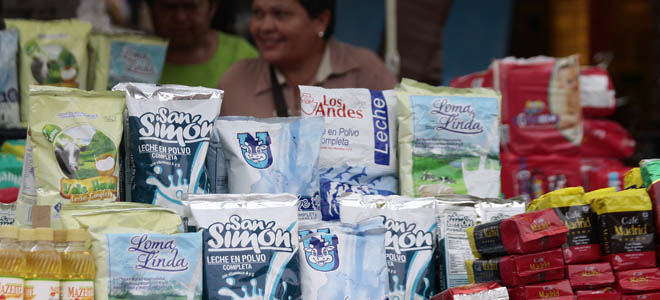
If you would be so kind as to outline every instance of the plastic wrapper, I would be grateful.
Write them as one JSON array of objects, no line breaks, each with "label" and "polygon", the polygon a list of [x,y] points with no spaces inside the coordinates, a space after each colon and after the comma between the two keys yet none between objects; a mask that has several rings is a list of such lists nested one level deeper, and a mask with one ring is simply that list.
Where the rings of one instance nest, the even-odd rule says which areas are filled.
[{"label": "plastic wrapper", "polygon": [[597,119],[586,119],[583,121],[584,131],[584,136],[580,147],[581,151],[581,156],[586,157],[597,157],[626,158],[633,154],[635,147],[635,141],[632,136],[627,130],[617,123],[613,121]]},{"label": "plastic wrapper", "polygon": [[660,290],[660,269],[656,268],[649,268],[645,269],[639,269],[616,272],[616,281],[618,290],[624,294],[646,293]]},{"label": "plastic wrapper", "polygon": [[88,61],[87,44],[92,25],[90,23],[74,19],[68,20],[38,21],[36,20],[6,19],[7,28],[16,28],[19,32],[19,83],[21,99],[20,114],[22,127],[26,127],[32,106],[29,91],[29,85],[48,85],[83,89],[87,89],[87,81]]},{"label": "plastic wrapper", "polygon": [[631,167],[626,167],[618,160],[610,158],[581,158],[581,169],[584,179],[584,188],[588,191],[609,187],[613,187],[619,190],[624,190],[624,181],[625,173],[630,170]]},{"label": "plastic wrapper", "polygon": [[584,117],[601,117],[610,115],[615,111],[616,105],[615,90],[611,79],[606,69],[596,66],[580,67],[580,100]]},{"label": "plastic wrapper", "polygon": [[479,221],[482,223],[486,223],[506,219],[525,212],[525,199],[522,197],[516,197],[505,199],[491,198],[481,199],[477,204],[477,210]]},{"label": "plastic wrapper", "polygon": [[321,175],[321,209],[324,220],[339,220],[337,197],[346,191],[385,195],[398,194],[397,129],[396,115],[397,107],[397,99],[393,90],[382,91],[363,89],[328,89],[311,86],[300,86],[302,118],[323,117],[325,125],[322,138],[319,162],[319,171]]},{"label": "plastic wrapper", "polygon": [[648,159],[640,161],[640,171],[643,185],[646,189],[652,201],[653,207],[655,228],[660,228],[660,159]]},{"label": "plastic wrapper", "polygon": [[632,189],[603,195],[595,199],[591,205],[592,209],[597,215],[599,227],[601,246],[605,261],[609,261],[614,271],[621,271],[625,270],[647,268],[656,266],[656,255],[654,241],[654,233],[653,214],[651,200],[644,189]]},{"label": "plastic wrapper", "polygon": [[122,83],[112,89],[126,92],[126,100],[128,119],[124,143],[126,147],[127,163],[125,167],[129,172],[125,180],[127,187],[125,201],[148,203],[170,208],[183,215],[182,197],[185,193],[198,194],[206,193],[208,184],[204,164],[215,121],[220,109],[223,94],[221,90],[173,85],[162,85],[131,83]]},{"label": "plastic wrapper", "polygon": [[580,170],[581,160],[576,156],[569,157],[553,155],[523,157],[510,152],[505,152],[501,154],[502,164],[502,191],[505,197],[510,197],[521,196],[527,201],[537,198],[548,192],[567,187],[574,186],[583,186],[583,180]]},{"label": "plastic wrapper", "polygon": [[583,263],[596,261],[600,260],[600,247],[598,239],[598,232],[596,226],[596,216],[592,211],[589,203],[584,196],[584,191],[582,187],[570,187],[547,193],[529,203],[527,207],[527,212],[532,211],[553,208],[559,217],[569,229],[566,237],[567,241],[562,247],[564,255],[564,259],[567,264]]},{"label": "plastic wrapper", "polygon": [[[234,194],[261,193],[290,193],[299,196],[299,217],[300,221],[321,220],[318,161],[323,129],[323,119],[319,117],[311,118],[303,118],[297,117],[257,119],[249,117],[222,117],[217,119],[215,126],[218,130],[226,164],[228,187],[228,192]],[[216,183],[218,179],[211,178]]]},{"label": "plastic wrapper", "polygon": [[[143,264],[146,258],[138,256],[137,249],[131,250],[129,246],[119,249],[111,247],[115,238],[123,235],[122,241],[130,243],[131,239],[127,234],[135,234],[134,241],[139,242],[143,234],[175,234],[180,232],[181,224],[181,218],[172,210],[154,207],[148,208],[139,208],[117,209],[76,214],[72,217],[78,222],[80,227],[87,229],[92,239],[91,251],[95,258],[96,264],[96,274],[94,286],[95,294],[94,299],[105,300],[117,297],[119,292],[123,295],[143,295],[147,294],[158,298],[173,294],[183,297],[190,295],[190,299],[200,299],[199,295],[193,298],[194,293],[188,293],[180,289],[190,289],[194,292],[196,287],[201,288],[201,269],[198,264],[202,262],[197,252],[200,246],[199,239],[193,244],[188,244],[187,250],[181,249],[180,257],[186,257],[189,264],[188,270],[173,270],[148,272],[136,276],[139,277],[148,274],[154,280],[149,280],[142,286],[136,283],[141,282],[133,277],[133,283],[115,286],[113,279],[120,280],[130,278],[117,269],[126,270],[129,261],[118,261],[117,258],[122,259],[132,258],[131,265],[135,271],[139,268],[141,259]],[[174,253],[162,250],[162,258],[167,257],[171,260]],[[163,290],[163,286],[168,286],[167,291]],[[121,291],[116,289],[126,289]]]},{"label": "plastic wrapper", "polygon": [[505,300],[509,299],[507,289],[494,282],[488,283],[480,283],[461,286],[448,289],[434,296],[431,300]]},{"label": "plastic wrapper", "polygon": [[45,205],[51,207],[51,227],[60,228],[58,213],[62,204],[81,203],[104,203],[116,201],[118,196],[119,150],[123,129],[122,116],[125,106],[125,100],[122,93],[114,92],[90,92],[70,88],[43,86],[34,86],[30,94],[31,102],[34,106],[30,113],[29,142],[31,149],[25,152],[26,173],[30,173],[32,183],[25,186],[22,190],[17,207],[17,223],[22,225],[31,224],[31,209],[33,205]]},{"label": "plastic wrapper", "polygon": [[299,247],[297,197],[291,194],[252,194],[242,195],[234,194],[218,195],[214,194],[202,195],[189,194],[185,202],[196,222],[203,231],[204,289],[205,299],[211,300],[250,299],[301,299],[301,282],[297,252]]},{"label": "plastic wrapper", "polygon": [[471,249],[475,257],[480,258],[489,258],[513,254],[524,254],[542,251],[559,247],[566,242],[566,234],[569,230],[559,218],[553,209],[545,209],[543,210],[521,214],[515,216],[504,220],[481,224],[467,229],[467,232],[470,243]]},{"label": "plastic wrapper", "polygon": [[19,93],[17,66],[18,32],[14,29],[0,31],[0,128],[16,128],[20,127]]},{"label": "plastic wrapper", "polygon": [[611,266],[608,262],[603,262],[601,263],[584,264],[572,265],[568,265],[567,270],[569,280],[574,290],[583,289],[595,289],[603,287],[611,286],[614,284],[615,278]]},{"label": "plastic wrapper", "polygon": [[493,87],[493,72],[491,68],[483,71],[476,72],[461,76],[455,78],[450,81],[450,86],[458,88],[474,88],[478,87],[491,88]]},{"label": "plastic wrapper", "polygon": [[[300,263],[300,272],[302,292],[302,299],[386,299],[390,292],[387,288],[389,279],[385,251],[385,236],[386,230],[381,218],[372,218],[355,224],[335,223],[318,223],[301,226],[299,231],[300,243],[298,254]],[[399,299],[403,299],[403,294],[398,294]]]},{"label": "plastic wrapper", "polygon": [[341,222],[353,224],[366,219],[381,216],[387,230],[385,238],[385,248],[389,272],[390,299],[408,299],[412,298],[421,299],[427,299],[436,291],[434,279],[435,279],[434,245],[437,222],[434,212],[435,204],[435,198],[419,198],[415,199],[403,196],[391,196],[351,194],[339,198]]},{"label": "plastic wrapper", "polygon": [[498,197],[500,193],[499,125],[500,95],[491,89],[462,89],[443,87],[434,87],[408,79],[403,79],[397,90],[398,103],[397,108],[397,118],[399,126],[399,178],[402,195],[417,196],[435,196],[441,194],[467,194],[479,197]]}]

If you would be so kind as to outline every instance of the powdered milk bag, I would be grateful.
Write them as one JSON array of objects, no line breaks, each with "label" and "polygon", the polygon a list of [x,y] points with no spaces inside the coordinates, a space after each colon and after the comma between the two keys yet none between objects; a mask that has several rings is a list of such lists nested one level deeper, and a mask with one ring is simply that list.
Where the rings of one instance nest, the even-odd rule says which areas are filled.
[{"label": "powdered milk bag", "polygon": [[500,95],[493,90],[480,88],[462,89],[443,87],[434,87],[408,79],[403,79],[397,91],[399,103],[397,110],[399,126],[399,178],[402,195],[417,196],[434,196],[440,194],[467,194],[479,197],[498,197],[500,192],[499,136],[498,132]]},{"label": "powdered milk bag", "polygon": [[306,300],[343,299],[387,299],[389,283],[385,249],[385,238],[386,230],[381,218],[376,217],[353,224],[323,222],[314,224],[302,225],[299,231],[300,241],[299,255],[302,298]]},{"label": "powdered milk bag", "polygon": [[18,32],[14,29],[0,31],[0,128],[16,128],[20,126],[19,99],[19,93],[17,77],[17,66]]},{"label": "powdered milk bag", "polygon": [[396,96],[392,90],[380,91],[364,89],[327,89],[311,86],[300,86],[302,117],[323,117],[325,124],[321,146],[319,165],[321,176],[320,186],[321,208],[324,220],[339,220],[339,211],[336,198],[345,192],[388,195],[398,194],[396,115]]},{"label": "powdered milk bag", "polygon": [[48,85],[74,88],[87,89],[87,77],[88,65],[87,44],[92,25],[87,22],[73,19],[67,20],[42,21],[22,19],[7,19],[6,23],[8,28],[16,28],[19,32],[20,67],[19,67],[21,102],[20,112],[22,125],[26,127],[31,107],[31,100],[28,96],[29,90],[29,85]]},{"label": "powdered milk bag", "polygon": [[190,194],[186,202],[198,226],[203,229],[204,289],[204,296],[206,300],[279,299],[300,299],[301,295],[297,253],[298,249],[298,224],[297,197],[292,194],[258,194],[238,195],[222,194],[194,195]]},{"label": "powdered milk bag", "polygon": [[[33,106],[30,111],[29,152],[26,147],[25,157],[27,169],[24,174],[32,176],[35,183],[27,183],[17,205],[17,224],[31,224],[30,213],[32,205],[46,205],[51,207],[51,227],[61,227],[58,214],[62,204],[83,203],[103,203],[116,201],[118,194],[118,148],[121,141],[123,127],[122,114],[125,107],[124,95],[119,92],[92,92],[69,88],[45,86],[33,86],[30,93],[31,102]],[[29,195],[36,196],[27,201]]]},{"label": "powdered milk bag", "polygon": [[302,118],[296,117],[259,119],[247,117],[220,117],[216,122],[226,161],[228,188],[229,193],[235,194],[254,193],[290,193],[299,196],[299,220],[321,220],[319,205],[319,179],[317,164],[323,128],[323,118]]},{"label": "powdered milk bag", "polygon": [[127,143],[129,148],[128,168],[135,174],[127,174],[129,201],[150,203],[169,208],[183,214],[182,198],[185,193],[206,193],[207,183],[204,168],[204,163],[216,116],[219,112],[223,93],[221,90],[197,87],[132,83],[122,83],[112,89],[125,91],[128,111]]},{"label": "powdered milk bag", "polygon": [[476,206],[482,199],[466,195],[441,195],[436,198],[435,213],[438,225],[437,230],[437,239],[436,266],[439,266],[436,276],[438,286],[436,287],[438,292],[450,288],[463,285],[468,284],[468,274],[463,264],[461,263],[474,258],[470,251],[470,245],[466,229],[477,224],[478,219]]},{"label": "powdered milk bag", "polygon": [[387,231],[385,238],[385,248],[390,277],[389,284],[390,288],[388,295],[389,299],[429,299],[436,290],[434,270],[435,266],[434,257],[434,245],[436,229],[435,204],[435,198],[419,198],[415,199],[403,196],[389,196],[350,194],[339,198],[341,222],[346,223],[356,223],[366,219],[381,216]]}]

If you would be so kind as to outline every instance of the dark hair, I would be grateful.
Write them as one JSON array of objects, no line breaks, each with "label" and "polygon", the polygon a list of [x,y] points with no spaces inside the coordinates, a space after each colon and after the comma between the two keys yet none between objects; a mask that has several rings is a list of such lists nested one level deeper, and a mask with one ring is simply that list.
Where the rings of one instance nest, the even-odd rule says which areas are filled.
[{"label": "dark hair", "polygon": [[329,10],[331,15],[330,20],[324,34],[323,38],[326,40],[330,38],[334,32],[335,20],[335,0],[299,0],[299,2],[307,12],[311,18],[316,18],[320,16],[324,11]]}]

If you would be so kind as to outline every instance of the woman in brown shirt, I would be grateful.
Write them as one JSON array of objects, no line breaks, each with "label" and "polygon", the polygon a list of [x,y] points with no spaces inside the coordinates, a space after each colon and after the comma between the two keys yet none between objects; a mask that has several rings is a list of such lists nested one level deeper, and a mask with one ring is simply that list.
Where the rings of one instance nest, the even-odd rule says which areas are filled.
[{"label": "woman in brown shirt", "polygon": [[386,68],[380,59],[369,50],[355,47],[342,43],[331,38],[334,25],[334,0],[253,0],[250,30],[260,53],[260,58],[242,60],[234,64],[221,78],[218,87],[225,91],[221,115],[237,115],[261,117],[300,115],[300,98],[298,85],[314,85],[330,88],[366,88],[380,90],[395,88],[396,79]]}]

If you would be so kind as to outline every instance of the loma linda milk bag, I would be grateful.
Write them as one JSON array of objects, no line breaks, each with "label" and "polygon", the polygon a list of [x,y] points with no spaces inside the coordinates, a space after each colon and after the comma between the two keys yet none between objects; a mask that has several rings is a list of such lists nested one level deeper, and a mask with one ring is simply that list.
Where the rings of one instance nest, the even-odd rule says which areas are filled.
[{"label": "loma linda milk bag", "polygon": [[301,295],[298,261],[298,222],[297,197],[292,194],[249,194],[245,195],[225,194],[191,195],[184,201],[190,209],[196,223],[203,231],[204,287],[205,299],[210,300],[266,299],[271,300],[300,299]]},{"label": "loma linda milk bag", "polygon": [[127,174],[127,194],[131,194],[128,201],[149,203],[173,209],[183,216],[182,198],[185,193],[205,193],[207,182],[204,169],[204,163],[216,116],[219,112],[223,93],[221,90],[173,85],[162,85],[131,83],[122,83],[112,89],[125,91],[128,111],[127,145],[129,150],[128,168],[133,174]]},{"label": "loma linda milk bag", "polygon": [[399,175],[401,194],[411,196],[434,196],[440,194],[467,194],[478,197],[498,197],[500,192],[499,123],[500,95],[493,90],[480,88],[463,89],[443,87],[434,87],[408,79],[403,79],[397,91],[398,101],[397,112],[399,128]]},{"label": "loma linda milk bag", "polygon": [[319,160],[321,208],[323,220],[339,220],[339,208],[336,198],[345,192],[387,195],[398,194],[396,115],[397,99],[393,90],[382,91],[363,89],[328,89],[311,86],[300,86],[302,117],[323,117],[325,123]]},{"label": "loma linda milk bag", "polygon": [[435,292],[434,257],[434,245],[436,229],[435,198],[419,198],[415,199],[403,196],[387,196],[351,194],[339,198],[341,222],[346,223],[355,223],[373,217],[382,216],[384,224],[387,230],[385,238],[385,247],[388,267],[390,271],[390,284],[389,299],[428,299]]}]

